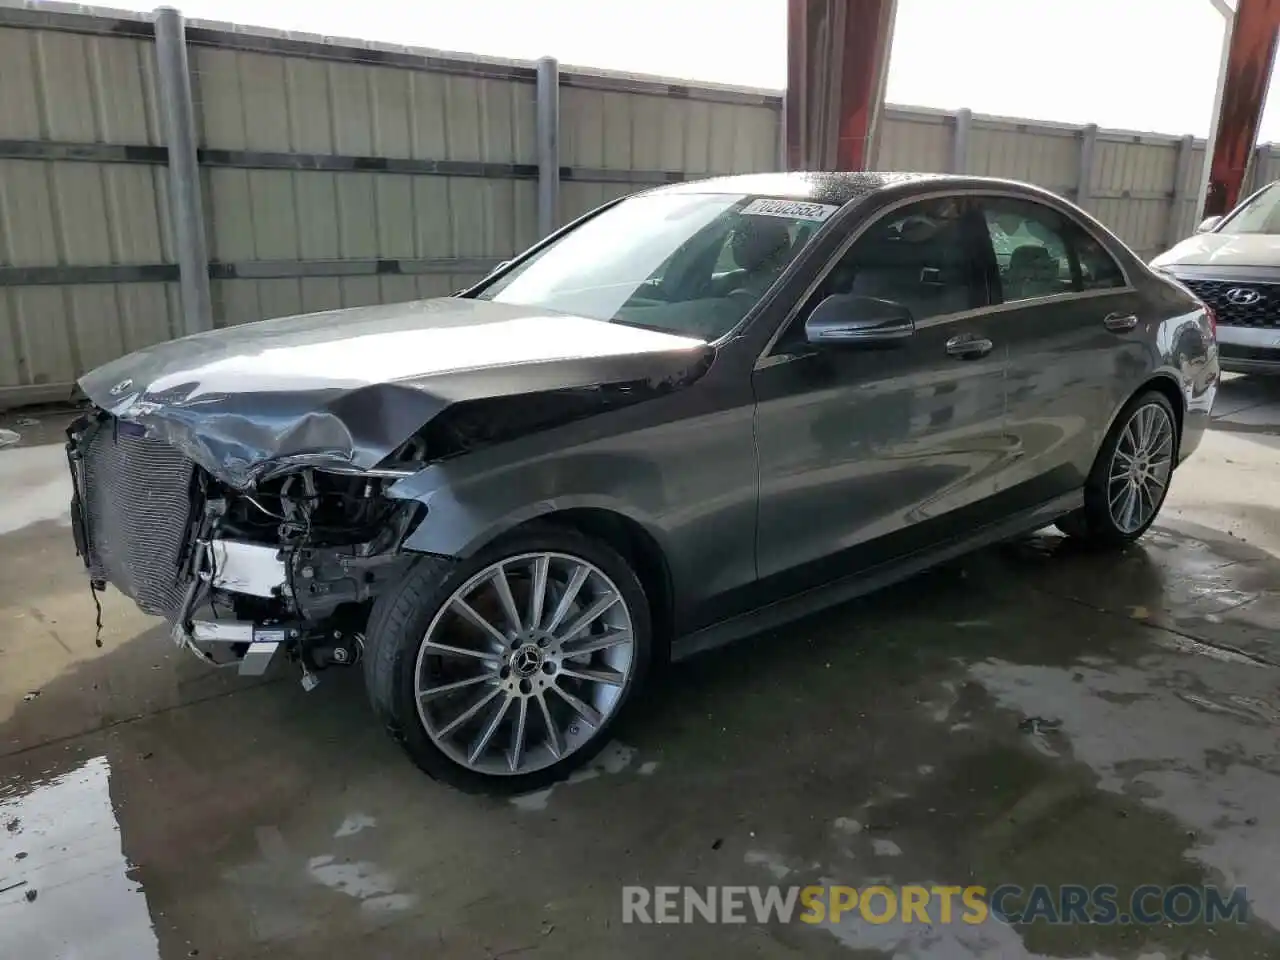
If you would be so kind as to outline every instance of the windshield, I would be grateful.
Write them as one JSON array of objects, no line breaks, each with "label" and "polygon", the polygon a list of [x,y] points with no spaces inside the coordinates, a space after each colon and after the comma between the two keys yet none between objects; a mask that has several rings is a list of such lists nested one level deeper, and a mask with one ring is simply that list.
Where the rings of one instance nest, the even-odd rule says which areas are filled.
[{"label": "windshield", "polygon": [[1280,184],[1272,184],[1237,208],[1223,223],[1216,232],[1232,234],[1280,234]]},{"label": "windshield", "polygon": [[709,340],[717,339],[732,330],[759,300],[825,220],[839,208],[833,205],[730,194],[659,193],[629,198],[580,225],[477,293],[478,299],[543,308]]}]

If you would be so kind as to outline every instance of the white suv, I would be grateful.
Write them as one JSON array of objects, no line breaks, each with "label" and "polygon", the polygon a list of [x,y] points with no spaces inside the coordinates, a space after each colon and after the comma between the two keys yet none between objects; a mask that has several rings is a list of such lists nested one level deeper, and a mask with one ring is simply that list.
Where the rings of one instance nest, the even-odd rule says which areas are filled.
[{"label": "white suv", "polygon": [[1194,235],[1152,261],[1151,267],[1180,281],[1216,312],[1220,363],[1223,370],[1256,373],[1280,373],[1280,180],[1254,193],[1224,217],[1210,217],[1201,224]]}]

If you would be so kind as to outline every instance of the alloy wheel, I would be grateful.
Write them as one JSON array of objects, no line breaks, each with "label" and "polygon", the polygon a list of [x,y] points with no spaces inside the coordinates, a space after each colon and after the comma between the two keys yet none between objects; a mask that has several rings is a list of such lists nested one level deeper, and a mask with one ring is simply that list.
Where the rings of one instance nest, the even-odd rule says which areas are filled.
[{"label": "alloy wheel", "polygon": [[1111,518],[1119,531],[1128,534],[1140,530],[1151,521],[1163,500],[1172,471],[1175,429],[1167,410],[1158,403],[1146,403],[1134,411],[1119,438],[1109,471],[1107,487],[1108,504]]},{"label": "alloy wheel", "polygon": [[456,589],[435,614],[420,645],[415,668],[415,693],[419,717],[430,740],[454,761],[472,771],[492,775],[527,774],[559,762],[593,739],[623,700],[635,660],[632,616],[619,588],[597,565],[565,553],[539,552],[514,556],[491,563]]}]

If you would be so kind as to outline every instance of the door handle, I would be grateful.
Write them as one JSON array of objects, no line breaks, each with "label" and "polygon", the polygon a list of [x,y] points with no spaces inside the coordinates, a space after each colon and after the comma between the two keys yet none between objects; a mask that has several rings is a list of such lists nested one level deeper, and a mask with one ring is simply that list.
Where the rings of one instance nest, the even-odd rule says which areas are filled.
[{"label": "door handle", "polygon": [[1138,324],[1138,319],[1136,315],[1130,314],[1110,313],[1103,319],[1103,323],[1106,328],[1113,332],[1127,332],[1135,329]]},{"label": "door handle", "polygon": [[947,354],[952,357],[960,359],[975,359],[990,353],[994,345],[992,340],[970,334],[962,334],[953,337],[946,341],[945,348]]}]

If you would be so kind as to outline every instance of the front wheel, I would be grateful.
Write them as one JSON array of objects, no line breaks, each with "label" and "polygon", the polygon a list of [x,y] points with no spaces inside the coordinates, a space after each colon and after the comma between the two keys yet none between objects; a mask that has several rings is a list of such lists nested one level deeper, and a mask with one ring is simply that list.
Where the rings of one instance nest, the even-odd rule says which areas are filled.
[{"label": "front wheel", "polygon": [[1177,455],[1177,421],[1171,404],[1161,392],[1152,390],[1135,397],[1121,413],[1103,443],[1086,483],[1084,508],[1059,520],[1056,524],[1064,534],[1098,546],[1118,546],[1137,540],[1153,523],[1166,497]]},{"label": "front wheel", "polygon": [[604,746],[615,720],[644,680],[651,653],[650,610],[641,584],[627,563],[610,546],[569,529],[543,527],[505,539],[446,572],[430,557],[418,563],[398,586],[379,598],[370,621],[365,662],[366,685],[376,710],[419,767],[431,776],[466,790],[509,794],[541,789],[584,764]]}]

